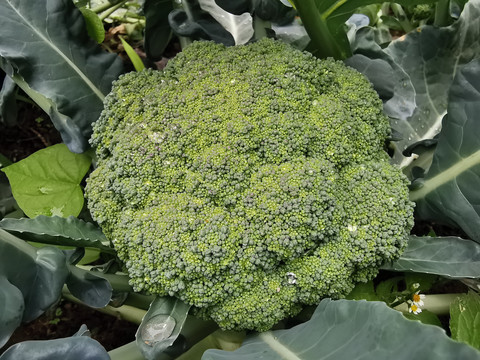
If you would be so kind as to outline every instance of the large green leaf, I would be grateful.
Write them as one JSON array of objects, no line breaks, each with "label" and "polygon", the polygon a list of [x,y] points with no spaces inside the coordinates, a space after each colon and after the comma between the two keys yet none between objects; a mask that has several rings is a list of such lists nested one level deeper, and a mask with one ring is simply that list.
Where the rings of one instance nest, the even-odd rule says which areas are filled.
[{"label": "large green leaf", "polygon": [[469,346],[452,341],[441,328],[408,320],[399,312],[388,307],[382,302],[375,302],[323,299],[310,320],[288,330],[269,331],[249,337],[238,350],[231,352],[216,350],[207,350],[201,360],[238,359],[256,359],[271,360],[286,359],[290,360],[357,359],[384,359],[409,360],[416,358],[425,360],[460,359],[480,359],[480,353]]},{"label": "large green leaf", "polygon": [[89,306],[96,308],[104,308],[111,300],[113,291],[112,287],[108,281],[100,276],[97,276],[95,272],[83,270],[77,267],[73,264],[69,264],[68,267],[70,272],[66,280],[66,284],[72,295],[81,300],[81,301]]},{"label": "large green leaf", "polygon": [[406,119],[412,115],[416,107],[415,100],[415,90],[407,73],[394,60],[391,56],[387,54],[375,40],[375,29],[368,27],[363,27],[357,31],[351,45],[353,56],[345,60],[346,64],[356,69],[368,78],[384,103],[384,111],[389,117],[397,119]]},{"label": "large green leaf", "polygon": [[402,153],[408,146],[426,139],[432,139],[442,129],[442,120],[447,111],[448,97],[449,90],[455,76],[465,64],[480,56],[480,0],[471,0],[466,5],[458,21],[448,27],[442,28],[431,26],[426,26],[411,32],[390,44],[385,51],[408,74],[416,92],[415,101],[417,106],[412,116],[407,119],[397,119],[392,122],[392,126],[403,135],[403,139],[396,143],[396,152],[393,160],[403,168],[411,164],[417,156],[405,158]]},{"label": "large green leaf", "polygon": [[48,112],[55,126],[60,132],[64,141],[73,152],[84,152],[88,147],[88,139],[91,133],[91,123],[97,119],[103,107],[104,96],[110,91],[111,84],[123,70],[121,60],[114,55],[105,53],[88,35],[82,14],[73,4],[72,0],[47,0],[41,1],[1,0],[0,5],[0,22],[2,26],[0,41],[0,56],[3,60],[1,66],[15,81],[23,84],[22,89],[36,93],[42,99],[40,106]]},{"label": "large green leaf", "polygon": [[476,59],[458,71],[449,93],[448,115],[444,118],[442,131],[438,139],[438,143],[433,157],[433,161],[422,187],[411,192],[411,199],[417,203],[416,212],[420,218],[429,219],[459,226],[473,239],[480,242],[480,194],[478,190],[480,173],[480,130],[478,114],[480,113],[480,59]]},{"label": "large green leaf", "polygon": [[450,327],[453,339],[466,343],[480,350],[480,296],[478,293],[470,291],[470,293],[459,296],[457,300],[452,303],[450,307]]},{"label": "large green leaf", "polygon": [[77,216],[82,209],[84,201],[83,192],[80,183],[90,167],[91,158],[84,154],[73,153],[63,144],[57,144],[36,152],[27,158],[2,169],[9,179],[13,195],[21,209],[31,218],[41,215],[51,216],[56,215],[64,217]]},{"label": "large green leaf", "polygon": [[110,360],[110,357],[105,349],[95,340],[89,337],[90,333],[84,324],[79,331],[71,337],[44,341],[26,341],[18,343],[10,347],[0,356],[0,360],[91,360]]},{"label": "large green leaf", "polygon": [[93,224],[84,221],[71,216],[66,218],[55,216],[45,216],[41,215],[31,219],[24,218],[18,219],[3,219],[0,223],[0,227],[9,232],[24,240],[54,245],[97,248],[105,252],[114,253],[114,249],[109,246],[109,242],[99,228]]},{"label": "large green leaf", "polygon": [[25,308],[25,306],[22,292],[7,279],[4,275],[0,275],[0,306],[2,310],[0,313],[0,324],[1,328],[0,333],[0,347],[2,347],[8,340],[10,336],[18,326],[20,326]]},{"label": "large green leaf", "polygon": [[47,247],[36,249],[21,240],[1,229],[0,230],[0,278],[3,285],[0,295],[2,302],[2,309],[0,317],[0,347],[7,341],[13,330],[13,325],[18,325],[20,319],[25,322],[31,321],[40,315],[54,303],[61,296],[61,291],[69,272],[66,265],[64,253],[57,248]]},{"label": "large green leaf", "polygon": [[410,271],[422,273],[436,274],[452,278],[480,278],[480,245],[472,240],[467,240],[456,237],[422,237],[410,236],[407,248],[398,260],[392,264],[386,264],[382,268],[387,270],[404,271]]},{"label": "large green leaf", "polygon": [[186,320],[191,306],[186,304],[178,299],[170,297],[158,297],[151,303],[150,307],[136,333],[136,342],[146,360],[156,360],[162,353],[168,349],[170,354],[177,352],[179,354],[183,352],[184,345],[182,342],[174,344],[178,337]]}]

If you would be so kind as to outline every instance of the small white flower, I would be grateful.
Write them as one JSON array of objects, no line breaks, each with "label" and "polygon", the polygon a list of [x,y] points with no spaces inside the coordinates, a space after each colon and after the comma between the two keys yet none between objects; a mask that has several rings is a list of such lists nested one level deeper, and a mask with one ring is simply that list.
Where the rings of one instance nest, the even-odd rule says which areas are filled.
[{"label": "small white flower", "polygon": [[423,298],[424,300],[425,296],[424,294],[419,294],[419,291],[418,291],[412,295],[412,304],[417,305],[415,306],[420,307],[424,305]]},{"label": "small white flower", "polygon": [[412,303],[409,307],[409,312],[414,314],[416,315],[422,312],[422,309],[416,305]]}]

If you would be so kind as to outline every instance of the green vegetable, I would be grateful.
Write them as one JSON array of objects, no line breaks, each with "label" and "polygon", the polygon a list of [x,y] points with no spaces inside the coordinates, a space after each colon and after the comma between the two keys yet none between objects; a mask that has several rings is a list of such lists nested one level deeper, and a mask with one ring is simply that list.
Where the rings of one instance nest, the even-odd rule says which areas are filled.
[{"label": "green vegetable", "polygon": [[382,103],[368,81],[359,73],[334,60],[319,60],[277,41],[264,39],[253,44],[228,48],[211,42],[194,42],[168,64],[163,72],[149,70],[126,74],[117,81],[105,102],[105,109],[95,125],[91,143],[97,150],[98,166],[87,179],[86,193],[89,208],[124,262],[136,291],[175,296],[193,306],[197,315],[215,320],[222,328],[266,330],[284,318],[298,313],[305,304],[316,304],[324,297],[340,298],[349,293],[356,283],[374,278],[381,264],[397,259],[406,245],[412,219],[413,205],[408,198],[407,180],[397,167],[392,166],[382,147],[389,132],[389,122],[382,112]]}]

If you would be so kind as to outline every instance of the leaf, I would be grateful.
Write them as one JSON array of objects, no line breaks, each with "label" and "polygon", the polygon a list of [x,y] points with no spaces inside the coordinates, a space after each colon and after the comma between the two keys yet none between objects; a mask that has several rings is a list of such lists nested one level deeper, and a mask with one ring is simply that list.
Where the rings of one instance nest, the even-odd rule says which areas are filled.
[{"label": "leaf", "polygon": [[450,328],[453,339],[470,345],[475,348],[480,350],[480,296],[477,292],[470,291],[469,293],[458,297],[457,300],[452,303],[450,309]]},{"label": "leaf", "polygon": [[21,360],[25,359],[46,360],[110,360],[110,357],[105,349],[95,340],[89,337],[89,331],[83,324],[79,331],[71,337],[44,341],[26,341],[18,343],[10,347],[0,356],[0,360]]},{"label": "leaf", "polygon": [[405,158],[401,152],[410,145],[419,141],[432,138],[439,133],[442,127],[442,120],[447,111],[448,97],[449,90],[455,76],[464,65],[480,55],[480,44],[477,40],[480,36],[480,0],[472,0],[467,3],[458,21],[448,27],[442,28],[431,26],[424,26],[391,43],[385,51],[409,76],[415,88],[416,94],[415,100],[417,107],[413,115],[406,120],[396,120],[391,125],[403,134],[403,140],[396,143],[396,151],[394,155],[394,162],[403,168],[413,163],[414,157]]},{"label": "leaf", "polygon": [[87,32],[90,37],[100,44],[104,41],[105,37],[105,32],[102,20],[99,17],[96,13],[91,10],[84,7],[79,8],[83,16],[86,23]]},{"label": "leaf", "polygon": [[480,278],[480,245],[474,241],[462,239],[457,237],[422,237],[410,236],[408,243],[407,248],[397,261],[392,264],[385,264],[381,269],[399,271],[409,271],[440,275],[452,278]]},{"label": "leaf", "polygon": [[216,350],[207,350],[201,360],[236,359],[287,359],[292,360],[355,359],[384,359],[409,360],[414,358],[438,360],[445,359],[480,359],[480,353],[470,347],[451,340],[440,327],[426,325],[405,319],[401,313],[388,307],[382,302],[375,302],[323,299],[310,320],[287,330],[269,331],[248,337],[238,350],[231,352]]},{"label": "leaf", "polygon": [[392,293],[397,292],[398,292],[398,284],[402,282],[404,278],[399,276],[397,277],[390,278],[380,282],[377,286],[376,289],[376,293],[380,299],[381,300],[387,302],[387,304],[389,304],[394,301],[396,296],[395,297],[394,295],[392,299]]},{"label": "leaf", "polygon": [[199,4],[202,9],[207,12],[231,34],[234,39],[235,45],[245,44],[253,37],[254,33],[252,17],[249,13],[244,13],[240,15],[235,15],[226,11],[216,4],[215,0],[199,0]]},{"label": "leaf", "polygon": [[408,313],[403,313],[403,314],[406,318],[410,320],[419,321],[424,324],[433,325],[440,327],[442,327],[442,324],[440,320],[437,315],[427,310],[421,310],[423,311],[418,314]]},{"label": "leaf", "polygon": [[177,339],[184,324],[187,318],[188,313],[191,306],[184,303],[178,299],[170,297],[156,297],[143,319],[141,324],[138,329],[136,335],[136,342],[144,357],[148,360],[153,360],[158,358],[158,356],[168,349],[170,354],[176,351],[180,353],[183,347],[182,343],[178,344],[179,348],[176,349],[171,347]]},{"label": "leaf", "polygon": [[281,25],[291,23],[295,17],[296,13],[291,6],[286,6],[282,1],[276,0],[253,0],[254,15],[259,17],[260,19],[273,22]]},{"label": "leaf", "polygon": [[480,111],[480,58],[463,67],[458,73],[450,89],[448,113],[443,122],[443,129],[439,137],[431,166],[425,178],[423,186],[417,190],[412,191],[410,198],[417,203],[416,212],[421,219],[431,219],[460,227],[473,239],[480,242],[480,209],[477,205],[480,199],[478,189],[478,179],[480,175],[480,126],[478,126],[478,115]]},{"label": "leaf", "polygon": [[188,12],[180,9],[176,9],[170,12],[168,16],[169,23],[173,31],[179,36],[188,37],[195,40],[212,40],[218,43],[221,43],[227,46],[233,46],[235,43],[233,36],[209,14],[203,11],[198,7],[192,6],[183,1],[184,7],[188,8]]},{"label": "leaf", "polygon": [[0,120],[4,125],[8,126],[12,126],[17,123],[17,114],[16,95],[16,91],[17,87],[15,83],[11,77],[6,74],[0,92]]},{"label": "leaf", "polygon": [[346,64],[356,69],[367,77],[373,85],[384,103],[384,111],[389,117],[397,119],[406,119],[412,115],[416,107],[415,100],[415,89],[407,73],[396,63],[392,57],[385,53],[375,40],[375,30],[372,28],[362,28],[356,32],[355,38],[352,45],[353,56],[345,60]]},{"label": "leaf", "polygon": [[253,0],[239,0],[235,1],[227,0],[215,0],[216,4],[226,11],[232,14],[236,15],[240,15],[251,11],[252,1]]},{"label": "leaf", "polygon": [[14,325],[18,324],[18,317],[24,322],[28,322],[36,318],[57,301],[61,294],[62,289],[68,274],[64,253],[58,249],[51,247],[36,249],[21,240],[1,229],[0,230],[0,277],[3,284],[0,299],[3,298],[2,309],[3,314],[0,318],[0,348],[10,337]]},{"label": "leaf", "polygon": [[173,9],[173,2],[170,0],[145,0],[143,7],[146,23],[144,31],[144,47],[148,58],[154,61],[160,60],[172,36],[172,30],[168,22],[168,15]]},{"label": "leaf", "polygon": [[126,52],[136,71],[141,71],[146,68],[145,67],[140,57],[132,47],[120,36],[120,39],[124,48]]},{"label": "leaf", "polygon": [[82,209],[84,201],[83,193],[80,183],[90,167],[91,160],[87,155],[71,153],[64,144],[58,144],[38,151],[23,160],[2,169],[9,179],[13,194],[20,208],[31,218],[41,215],[51,216],[56,215],[64,217],[77,216]]},{"label": "leaf", "polygon": [[419,273],[415,273],[407,272],[405,276],[406,289],[414,289],[416,288],[422,292],[429,291],[432,286],[439,281],[439,276],[432,274]]},{"label": "leaf", "polygon": [[11,189],[6,176],[4,173],[0,173],[0,219],[4,218],[8,214],[9,214],[18,209],[18,206],[12,194]]},{"label": "leaf", "polygon": [[111,300],[113,291],[112,287],[108,281],[100,276],[96,276],[94,272],[81,269],[71,264],[68,267],[70,272],[66,280],[66,284],[72,295],[79,299],[84,303],[91,307],[98,308],[104,308]]},{"label": "leaf", "polygon": [[351,300],[362,300],[375,301],[380,300],[377,295],[375,291],[373,281],[370,281],[366,283],[360,283],[356,284],[354,288],[346,297],[346,299]]},{"label": "leaf", "polygon": [[114,250],[108,245],[109,243],[100,229],[95,225],[71,216],[67,218],[40,215],[32,219],[23,218],[21,219],[3,219],[0,223],[0,227],[7,231],[24,240],[43,243],[53,245],[80,247],[89,247],[96,248],[108,253],[114,253]]},{"label": "leaf", "polygon": [[25,308],[23,296],[22,292],[15,286],[11,284],[5,276],[0,275],[0,306],[2,310],[0,313],[0,347],[7,343],[8,340],[16,328],[20,326]]},{"label": "leaf", "polygon": [[84,152],[88,147],[88,139],[92,133],[91,122],[97,119],[103,108],[103,97],[111,90],[111,84],[123,70],[122,61],[115,55],[106,53],[88,36],[83,16],[70,0],[51,0],[39,1],[5,0],[0,2],[0,21],[2,25],[2,35],[0,39],[0,50],[1,66],[28,94],[35,93],[40,100],[39,105],[48,113],[67,146],[74,152]]}]

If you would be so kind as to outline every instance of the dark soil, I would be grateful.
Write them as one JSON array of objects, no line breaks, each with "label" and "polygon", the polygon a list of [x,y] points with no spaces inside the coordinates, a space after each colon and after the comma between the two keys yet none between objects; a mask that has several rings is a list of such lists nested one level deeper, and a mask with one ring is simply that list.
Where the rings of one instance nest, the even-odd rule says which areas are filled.
[{"label": "dark soil", "polygon": [[62,300],[59,304],[35,320],[16,329],[12,336],[4,347],[0,349],[0,355],[10,346],[19,342],[30,340],[50,340],[60,338],[69,337],[75,334],[80,328],[82,324],[87,325],[92,338],[96,340],[108,351],[128,343],[135,340],[135,333],[138,325],[122,320],[118,319],[113,316],[100,313],[96,310],[74,303]]},{"label": "dark soil", "polygon": [[33,105],[18,101],[18,112],[17,123],[11,127],[4,126],[0,119],[0,153],[9,159],[10,161],[15,162],[25,158],[36,151],[55,144],[61,142],[61,138],[58,131],[54,127],[48,115],[44,113],[41,109]]}]

